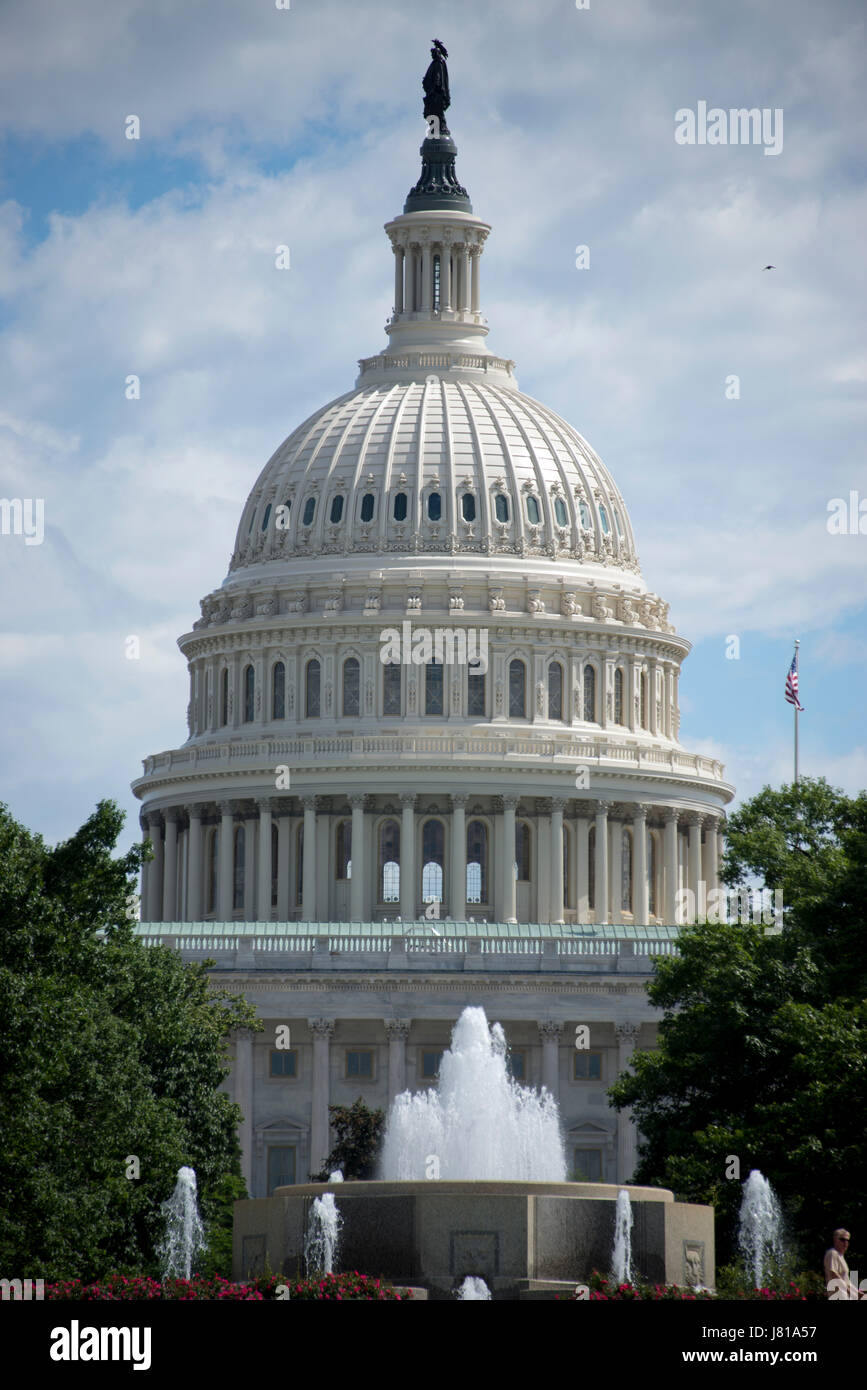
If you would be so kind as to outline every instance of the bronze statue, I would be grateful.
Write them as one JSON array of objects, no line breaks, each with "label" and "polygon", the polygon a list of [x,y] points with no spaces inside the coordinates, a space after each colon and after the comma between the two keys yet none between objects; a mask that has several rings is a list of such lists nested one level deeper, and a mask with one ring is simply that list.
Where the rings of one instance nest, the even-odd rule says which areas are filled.
[{"label": "bronze statue", "polygon": [[432,60],[423,78],[423,87],[425,95],[423,114],[425,118],[435,117],[439,124],[439,131],[434,130],[434,134],[448,134],[444,113],[450,104],[448,73],[446,61],[448,54],[444,46],[438,39],[434,39],[431,54]]}]

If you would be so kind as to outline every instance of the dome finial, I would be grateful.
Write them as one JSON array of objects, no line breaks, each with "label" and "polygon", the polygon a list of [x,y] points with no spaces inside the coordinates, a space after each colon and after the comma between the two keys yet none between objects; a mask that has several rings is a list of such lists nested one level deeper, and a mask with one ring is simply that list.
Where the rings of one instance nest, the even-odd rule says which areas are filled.
[{"label": "dome finial", "polygon": [[446,61],[448,53],[441,41],[435,38],[431,50],[431,60],[422,82],[424,93],[423,115],[428,124],[428,135],[421,146],[422,170],[420,179],[408,195],[404,208],[405,213],[442,209],[451,209],[472,214],[472,206],[466,190],[458,182],[455,172],[456,146],[450,136],[445,114],[450,104],[449,76]]}]

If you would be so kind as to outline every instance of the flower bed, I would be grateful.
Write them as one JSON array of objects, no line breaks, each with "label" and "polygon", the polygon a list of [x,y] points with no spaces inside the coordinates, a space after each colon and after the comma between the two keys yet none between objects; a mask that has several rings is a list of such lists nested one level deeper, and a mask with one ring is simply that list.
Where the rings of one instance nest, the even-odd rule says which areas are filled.
[{"label": "flower bed", "polygon": [[[698,1290],[674,1284],[625,1283],[617,1284],[593,1269],[588,1286],[577,1285],[574,1293],[567,1298],[560,1296],[560,1301],[582,1301],[579,1292],[583,1287],[589,1288],[589,1301],[715,1301],[721,1296],[709,1290]],[[726,1299],[753,1301],[808,1301],[822,1296],[812,1289],[804,1291],[793,1280],[783,1289],[762,1288],[745,1289],[725,1294]]]},{"label": "flower bed", "polygon": [[45,1300],[104,1301],[202,1301],[206,1300],[251,1301],[277,1300],[279,1288],[281,1299],[327,1301],[410,1301],[411,1295],[398,1293],[380,1280],[354,1271],[301,1280],[277,1275],[262,1276],[243,1283],[233,1283],[219,1276],[194,1276],[189,1280],[157,1280],[147,1277],[110,1276],[97,1282],[85,1284],[78,1280],[63,1281],[45,1285]]}]

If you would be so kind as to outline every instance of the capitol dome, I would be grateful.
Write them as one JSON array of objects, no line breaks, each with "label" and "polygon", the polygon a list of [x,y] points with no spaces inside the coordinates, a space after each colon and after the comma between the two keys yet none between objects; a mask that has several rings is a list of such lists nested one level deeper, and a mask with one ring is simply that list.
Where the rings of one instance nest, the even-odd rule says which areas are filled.
[{"label": "capitol dome", "polygon": [[355,386],[296,427],[261,471],[242,511],[228,575],[201,603],[201,615],[179,642],[189,668],[188,736],[182,747],[149,756],[134,787],[154,854],[143,885],[143,921],[364,922],[450,918],[453,922],[673,924],[678,890],[717,884],[722,818],[732,793],[718,761],[680,747],[677,677],[690,645],[670,624],[667,604],[644,584],[625,502],[605,465],[571,425],[517,388],[514,362],[488,348],[479,267],[491,227],[476,216],[455,171],[456,147],[444,126],[422,142],[422,175],[386,231],[393,259],[394,291],[385,349],[361,360]]}]

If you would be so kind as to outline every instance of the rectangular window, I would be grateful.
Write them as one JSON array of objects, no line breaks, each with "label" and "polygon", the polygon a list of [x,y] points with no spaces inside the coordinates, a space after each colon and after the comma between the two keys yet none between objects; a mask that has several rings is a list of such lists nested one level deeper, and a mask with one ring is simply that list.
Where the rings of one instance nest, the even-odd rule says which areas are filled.
[{"label": "rectangular window", "polygon": [[346,1050],[346,1062],[345,1075],[347,1079],[373,1079],[374,1073],[374,1050]]},{"label": "rectangular window", "polygon": [[510,1050],[508,1057],[508,1064],[510,1073],[513,1079],[522,1083],[526,1081],[526,1053],[522,1050]]},{"label": "rectangular window", "polygon": [[399,716],[401,712],[401,698],[402,668],[400,664],[385,664],[383,668],[383,715]]},{"label": "rectangular window", "polygon": [[296,1180],[296,1146],[268,1146],[268,1192],[269,1196],[273,1194],[275,1188],[295,1184]]},{"label": "rectangular window", "polygon": [[441,663],[433,661],[426,665],[425,672],[425,716],[443,716],[444,683],[443,679],[444,669]]},{"label": "rectangular window", "polygon": [[573,1052],[573,1080],[601,1080],[602,1074],[602,1053],[589,1051],[577,1050]]},{"label": "rectangular window", "polygon": [[576,1181],[593,1182],[602,1182],[602,1149],[577,1148],[574,1153],[574,1172]]},{"label": "rectangular window", "polygon": [[297,1049],[279,1049],[270,1051],[270,1077],[290,1077],[295,1078],[298,1074],[297,1057],[298,1059]]},{"label": "rectangular window", "polygon": [[485,717],[485,674],[474,673],[470,671],[468,675],[468,693],[467,712],[469,717]]},{"label": "rectangular window", "polygon": [[422,1079],[429,1080],[435,1079],[438,1075],[444,1049],[438,1050],[423,1050],[421,1054],[421,1073]]}]

